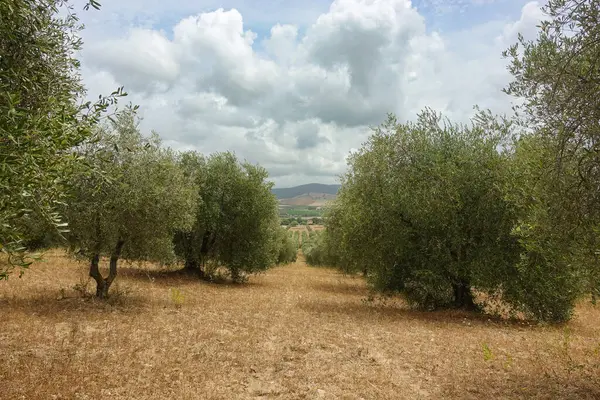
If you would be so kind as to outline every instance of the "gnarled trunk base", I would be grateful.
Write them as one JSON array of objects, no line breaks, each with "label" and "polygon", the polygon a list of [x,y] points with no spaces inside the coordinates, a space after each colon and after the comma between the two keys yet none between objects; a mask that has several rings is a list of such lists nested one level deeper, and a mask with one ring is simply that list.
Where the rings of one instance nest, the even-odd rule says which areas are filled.
[{"label": "gnarled trunk base", "polygon": [[102,278],[99,280],[96,279],[97,288],[96,289],[96,297],[102,299],[106,299],[108,296],[108,291],[110,287],[110,285],[111,284],[107,283],[107,280]]},{"label": "gnarled trunk base", "polygon": [[190,260],[186,259],[185,262],[184,266],[184,270],[188,272],[195,272],[199,270],[199,263],[195,260]]},{"label": "gnarled trunk base", "polygon": [[96,291],[96,298],[105,299],[108,297],[109,288],[117,275],[117,263],[121,253],[122,248],[124,244],[124,240],[119,240],[116,245],[110,258],[109,271],[108,277],[104,278],[99,270],[99,264],[100,256],[97,252],[91,259],[89,275],[95,280],[97,286]]},{"label": "gnarled trunk base", "polygon": [[472,293],[471,288],[468,282],[461,281],[457,284],[453,284],[454,300],[454,307],[469,310],[476,310],[478,307],[474,301],[474,298]]},{"label": "gnarled trunk base", "polygon": [[189,259],[185,261],[184,267],[184,271],[188,273],[197,275],[199,278],[204,279],[206,278],[206,275],[204,271],[201,267],[199,262],[196,260],[189,260]]}]

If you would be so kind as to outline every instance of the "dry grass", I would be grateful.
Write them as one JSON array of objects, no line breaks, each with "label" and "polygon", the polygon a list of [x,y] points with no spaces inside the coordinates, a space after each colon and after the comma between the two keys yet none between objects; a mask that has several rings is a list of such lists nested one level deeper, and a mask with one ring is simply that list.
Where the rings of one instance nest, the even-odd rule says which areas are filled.
[{"label": "dry grass", "polygon": [[253,278],[245,285],[217,285],[204,283],[178,273],[159,273],[153,269],[123,268],[117,280],[120,294],[110,305],[79,297],[71,287],[85,277],[85,267],[65,258],[60,252],[51,252],[46,263],[36,265],[20,280],[16,276],[0,284],[1,325],[0,330],[0,399],[246,399],[250,398],[313,399],[504,399],[600,399],[600,309],[581,304],[573,321],[564,326],[552,327],[500,321],[458,312],[422,313],[408,310],[398,298],[386,303],[365,301],[368,293],[361,279],[342,276],[331,270],[306,267],[301,261]]}]

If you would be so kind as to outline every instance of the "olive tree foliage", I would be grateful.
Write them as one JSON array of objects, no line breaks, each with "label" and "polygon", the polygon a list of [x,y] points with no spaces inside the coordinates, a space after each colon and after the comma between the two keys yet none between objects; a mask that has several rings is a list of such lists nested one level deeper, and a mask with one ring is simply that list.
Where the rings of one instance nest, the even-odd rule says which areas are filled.
[{"label": "olive tree foliage", "polygon": [[[117,264],[119,259],[171,262],[175,260],[172,238],[176,230],[191,229],[198,195],[192,178],[185,175],[179,164],[178,155],[169,149],[161,147],[160,140],[156,134],[145,138],[140,132],[134,113],[131,109],[118,115],[110,125],[98,129],[95,138],[80,146],[79,154],[91,168],[84,168],[69,181],[71,190],[69,204],[65,209],[70,231],[68,237],[72,250],[90,261],[90,276],[97,282],[96,296],[106,298],[110,287],[117,274]],[[109,274],[105,278],[99,269],[102,256],[109,256]]]},{"label": "olive tree foliage", "polygon": [[278,252],[276,264],[285,264],[297,261],[298,246],[293,239],[293,232],[281,227],[277,231],[277,242]]},{"label": "olive tree foliage", "polygon": [[343,178],[338,200],[327,219],[328,240],[337,244],[337,259],[344,270],[365,272],[376,290],[404,292],[409,300],[416,305],[427,308],[450,307],[475,307],[472,288],[493,294],[514,274],[514,265],[519,255],[517,241],[511,234],[515,213],[512,206],[504,198],[502,184],[509,154],[498,150],[509,143],[511,124],[497,122],[486,113],[481,113],[471,126],[450,124],[432,110],[424,110],[415,123],[399,124],[393,116],[375,131],[363,148],[349,157],[349,170]]},{"label": "olive tree foliage", "polygon": [[537,39],[533,41],[525,41],[521,35],[518,42],[502,54],[511,61],[509,69],[515,79],[503,90],[508,94],[521,98],[523,102],[516,108],[521,122],[541,135],[552,139],[558,168],[563,159],[575,158],[579,175],[587,186],[598,182],[598,170],[600,138],[600,99],[598,95],[600,88],[600,2],[596,0],[550,0],[543,10],[548,16],[541,24]]},{"label": "olive tree foliage", "polygon": [[[558,278],[567,280],[554,288],[556,295],[562,298],[554,304],[562,304],[563,319],[568,318],[571,307],[566,306],[583,291],[591,291],[597,295],[600,290],[600,270],[597,254],[600,247],[598,231],[600,226],[600,94],[600,2],[596,0],[550,0],[543,9],[548,17],[541,25],[537,38],[528,42],[522,38],[503,54],[512,61],[509,68],[515,78],[504,91],[521,99],[522,103],[517,109],[519,122],[533,132],[522,142],[515,167],[521,181],[519,190],[513,190],[511,195],[514,200],[527,207],[527,213],[521,216],[519,235],[524,246],[530,249],[526,263],[553,265]],[[532,276],[531,285],[556,285],[552,282],[541,282]],[[528,288],[528,293],[537,292],[537,287]]]},{"label": "olive tree foliage", "polygon": [[571,161],[563,160],[563,174],[551,173],[555,166],[555,147],[544,138],[536,134],[522,136],[517,142],[505,183],[505,197],[514,207],[517,216],[512,234],[519,242],[521,249],[519,259],[515,266],[516,272],[508,284],[504,285],[503,298],[520,310],[528,312],[540,320],[562,321],[570,319],[577,300],[593,289],[593,282],[598,282],[593,273],[597,264],[595,238],[597,234],[592,226],[580,220],[576,199],[565,197],[565,189],[578,186],[579,178],[575,172],[577,166]]},{"label": "olive tree foliage", "polygon": [[336,243],[332,242],[330,232],[327,230],[315,231],[310,231],[307,239],[302,241],[302,252],[305,257],[307,264],[314,266],[340,266]]},{"label": "olive tree foliage", "polygon": [[[0,0],[0,250],[9,257],[0,263],[0,279],[6,279],[14,267],[27,267],[32,261],[25,255],[26,243],[30,238],[29,222],[34,220],[54,228],[61,227],[63,223],[56,209],[64,200],[65,178],[79,159],[70,150],[90,136],[92,127],[108,107],[124,94],[121,89],[95,103],[79,103],[85,92],[78,75],[79,62],[73,56],[82,45],[77,33],[81,28],[76,15],[70,10],[61,18],[59,10],[70,7],[66,0]],[[88,4],[98,9],[99,4],[94,1]]]},{"label": "olive tree foliage", "polygon": [[572,160],[562,162],[563,173],[558,176],[548,173],[556,164],[555,147],[543,136],[528,132],[517,137],[513,123],[480,111],[469,126],[452,124],[426,109],[415,123],[399,124],[393,116],[377,129],[360,151],[350,156],[348,172],[343,178],[337,202],[327,214],[327,233],[319,240],[322,247],[316,254],[327,254],[327,260],[348,272],[363,272],[375,289],[384,292],[401,292],[415,305],[430,309],[449,306],[475,308],[474,293],[483,293],[494,299],[500,297],[515,310],[540,320],[561,321],[569,319],[576,301],[590,290],[596,247],[590,245],[593,235],[581,235],[582,223],[576,223],[580,210],[565,197],[562,188],[578,187],[577,163]]},{"label": "olive tree foliage", "polygon": [[184,162],[184,169],[189,170],[188,174],[195,177],[197,190],[200,196],[193,229],[177,233],[174,239],[178,255],[185,260],[186,268],[196,272],[202,277],[209,279],[223,267],[233,281],[243,281],[249,274],[265,270],[276,262],[279,254],[279,224],[277,202],[271,191],[272,183],[266,181],[268,174],[264,168],[245,162],[240,164],[234,154],[227,152],[213,154],[206,158],[196,153],[188,153],[181,158]]}]

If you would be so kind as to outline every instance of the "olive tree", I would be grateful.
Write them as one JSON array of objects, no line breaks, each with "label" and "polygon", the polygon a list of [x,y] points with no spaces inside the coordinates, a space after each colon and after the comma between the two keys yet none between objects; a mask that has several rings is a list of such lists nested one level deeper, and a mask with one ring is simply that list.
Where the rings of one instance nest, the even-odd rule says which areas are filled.
[{"label": "olive tree", "polygon": [[325,230],[321,231],[314,231],[310,232],[308,238],[302,242],[302,252],[305,257],[307,264],[315,266],[332,266],[339,265],[336,256],[336,252],[337,246],[333,243],[329,242],[330,238],[329,231]]},{"label": "olive tree", "polygon": [[530,131],[515,135],[514,126],[508,120],[499,120],[488,113],[478,113],[471,126],[455,125],[447,121],[443,124],[435,113],[424,111],[416,123],[400,124],[392,117],[376,131],[360,151],[349,158],[349,171],[344,177],[337,201],[328,214],[326,235],[320,253],[332,252],[334,262],[346,272],[362,271],[378,291],[402,291],[412,303],[422,307],[433,308],[449,306],[475,308],[474,292],[498,296],[515,310],[540,320],[561,321],[569,319],[577,299],[591,288],[597,259],[593,226],[578,220],[581,209],[565,196],[565,188],[579,188],[578,164],[573,159],[561,161],[562,174],[551,173],[556,164],[555,145],[545,136]]},{"label": "olive tree", "polygon": [[278,241],[279,219],[276,199],[271,192],[272,183],[266,181],[268,174],[264,168],[245,162],[241,164],[231,152],[213,154],[204,160],[201,156],[196,155],[196,161],[187,160],[186,165],[195,167],[198,171],[194,173],[197,189],[201,199],[198,204],[194,228],[187,232],[179,232],[175,237],[177,252],[183,258],[188,269],[195,271],[203,277],[210,278],[213,272],[222,267],[226,269],[230,277],[235,281],[243,280],[247,274],[265,270],[276,262],[279,250]]},{"label": "olive tree", "polygon": [[577,166],[571,161],[564,160],[562,168],[571,172],[557,175],[550,172],[554,167],[556,161],[553,155],[554,147],[542,136],[535,134],[521,136],[515,144],[515,149],[504,185],[505,199],[512,204],[517,216],[513,230],[513,235],[519,242],[521,249],[521,255],[515,267],[515,273],[506,277],[507,284],[503,287],[503,297],[518,309],[539,319],[551,321],[564,321],[570,318],[577,300],[591,289],[589,285],[593,278],[589,274],[596,262],[595,246],[588,239],[594,231],[586,232],[591,226],[578,221],[578,208],[573,206],[574,198],[563,197],[565,187],[577,187],[579,178],[575,172]]},{"label": "olive tree", "polygon": [[496,123],[483,112],[471,126],[453,125],[430,110],[425,110],[415,123],[398,124],[393,116],[373,133],[363,148],[349,157],[349,170],[343,178],[338,200],[327,220],[328,235],[339,241],[337,258],[345,269],[351,271],[362,270],[377,290],[404,292],[410,301],[422,307],[475,307],[473,288],[493,294],[503,283],[502,277],[511,273],[519,254],[517,241],[511,234],[515,212],[504,198],[501,184],[508,156],[497,149],[505,145],[510,133],[510,125]]},{"label": "olive tree", "polygon": [[[35,220],[52,228],[60,227],[63,222],[56,209],[65,197],[65,178],[78,160],[71,149],[90,136],[91,128],[98,120],[101,114],[124,93],[120,90],[96,103],[78,103],[85,93],[78,74],[79,62],[73,56],[82,45],[77,33],[81,28],[72,9],[60,16],[62,7],[70,7],[66,0],[0,0],[0,193],[0,251],[9,255],[8,263],[0,264],[0,279],[6,278],[14,266],[26,267],[30,262],[25,259],[26,242],[31,238],[28,223]],[[100,5],[93,0],[90,4],[96,9]]]},{"label": "olive tree", "polygon": [[298,249],[297,244],[293,241],[291,233],[287,229],[280,227],[277,231],[277,245],[278,251],[277,260],[277,264],[285,264],[295,262],[297,258],[297,253]]},{"label": "olive tree", "polygon": [[[105,298],[117,274],[117,262],[122,257],[132,260],[174,261],[172,238],[175,231],[191,228],[198,194],[192,180],[184,174],[178,163],[177,154],[169,149],[162,148],[159,137],[155,134],[148,138],[142,136],[137,125],[134,113],[130,110],[119,115],[110,126],[98,130],[97,137],[80,148],[80,154],[91,167],[84,169],[69,182],[72,192],[66,212],[70,230],[68,237],[72,250],[90,260],[90,276],[97,282],[96,296]],[[109,274],[105,278],[100,271],[101,256],[109,256]]]},{"label": "olive tree", "polygon": [[542,312],[555,315],[557,319],[567,319],[578,296],[590,291],[598,293],[600,289],[600,266],[598,262],[600,215],[600,89],[600,2],[593,0],[551,0],[542,8],[548,18],[542,22],[536,40],[527,41],[520,37],[518,42],[503,54],[512,61],[509,67],[514,79],[504,91],[521,99],[517,120],[532,133],[521,143],[515,171],[524,183],[511,191],[511,198],[518,204],[527,205],[528,212],[522,216],[518,234],[523,245],[531,249],[525,262],[529,264],[528,271],[533,273],[544,265],[554,269],[556,280],[541,281],[533,276],[529,280],[532,286],[518,297],[525,297],[540,290],[542,285],[547,286],[546,293],[555,293],[555,310],[538,307]]}]

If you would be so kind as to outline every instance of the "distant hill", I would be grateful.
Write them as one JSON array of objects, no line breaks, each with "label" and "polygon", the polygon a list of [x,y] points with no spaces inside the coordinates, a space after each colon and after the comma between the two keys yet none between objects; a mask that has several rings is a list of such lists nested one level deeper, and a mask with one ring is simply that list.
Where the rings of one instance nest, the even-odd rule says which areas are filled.
[{"label": "distant hill", "polygon": [[[328,185],[326,184],[311,183],[311,184],[302,185],[288,188],[284,188],[272,189],[272,193],[279,199],[290,199],[304,195],[312,197],[322,197],[324,198],[333,196],[333,200],[341,186],[337,184]],[[325,196],[318,196],[323,195]]]},{"label": "distant hill", "polygon": [[336,199],[336,195],[321,193],[310,192],[312,193],[309,193],[294,197],[285,199],[279,199],[279,204],[287,206],[325,206],[327,203]]}]

